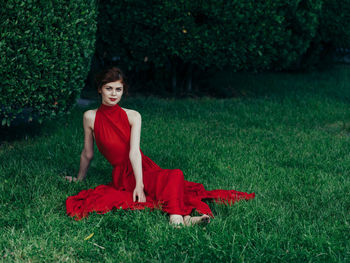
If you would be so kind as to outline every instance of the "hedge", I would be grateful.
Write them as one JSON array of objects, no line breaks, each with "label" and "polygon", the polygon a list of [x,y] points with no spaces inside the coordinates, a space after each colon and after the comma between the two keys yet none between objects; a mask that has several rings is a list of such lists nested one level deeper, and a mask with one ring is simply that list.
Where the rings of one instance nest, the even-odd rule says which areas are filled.
[{"label": "hedge", "polygon": [[25,110],[29,111],[28,120],[30,121],[34,118],[40,121],[67,113],[75,103],[82,88],[90,67],[91,59],[95,46],[95,37],[97,26],[97,6],[95,0],[86,0],[66,1],[62,0],[42,1],[34,1],[28,0],[24,1],[8,0],[3,3],[0,12],[1,37],[0,44],[0,95],[0,115],[2,125],[10,125]]},{"label": "hedge", "polygon": [[191,80],[194,69],[220,68],[229,67],[234,71],[249,71],[282,70],[294,66],[308,48],[317,31],[322,4],[322,0],[296,0],[292,1],[280,0],[249,1],[245,0],[206,0],[200,1],[178,0],[155,0],[151,2],[139,0],[107,0],[100,3],[99,9],[97,43],[97,53],[102,57],[120,57],[119,65],[129,70],[142,71],[152,68],[165,69],[169,72],[173,72],[173,82],[176,86],[176,75],[185,69],[187,78]]},{"label": "hedge", "polygon": [[302,61],[304,68],[311,68],[317,65],[327,65],[331,64],[336,49],[350,49],[350,0],[324,0],[322,7],[322,12],[320,13],[319,22],[317,33],[310,46],[308,51]]}]

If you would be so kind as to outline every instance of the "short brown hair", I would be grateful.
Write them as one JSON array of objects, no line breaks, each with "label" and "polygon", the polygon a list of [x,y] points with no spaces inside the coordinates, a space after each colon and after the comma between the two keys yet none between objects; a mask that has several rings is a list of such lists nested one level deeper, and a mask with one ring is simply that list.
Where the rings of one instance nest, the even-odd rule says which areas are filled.
[{"label": "short brown hair", "polygon": [[128,95],[128,87],[124,73],[118,68],[114,66],[113,67],[107,68],[104,69],[96,74],[95,79],[96,86],[98,91],[106,84],[111,82],[120,81],[123,85],[123,95]]}]

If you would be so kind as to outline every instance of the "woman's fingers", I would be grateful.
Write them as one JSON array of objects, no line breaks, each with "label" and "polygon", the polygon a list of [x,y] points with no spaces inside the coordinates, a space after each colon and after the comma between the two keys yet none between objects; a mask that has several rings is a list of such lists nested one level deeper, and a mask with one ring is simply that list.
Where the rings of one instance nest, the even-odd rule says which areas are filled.
[{"label": "woman's fingers", "polygon": [[72,182],[73,178],[72,180],[72,176],[66,176],[64,177],[67,181]]},{"label": "woman's fingers", "polygon": [[141,191],[134,190],[133,195],[133,202],[146,202],[146,198],[144,193],[145,192]]},{"label": "woman's fingers", "polygon": [[139,202],[146,202],[146,198],[144,192],[143,194],[142,192],[141,197],[139,197]]},{"label": "woman's fingers", "polygon": [[69,182],[73,182],[71,181],[76,182],[79,180],[75,177],[69,176],[64,176],[64,179],[68,181]]}]

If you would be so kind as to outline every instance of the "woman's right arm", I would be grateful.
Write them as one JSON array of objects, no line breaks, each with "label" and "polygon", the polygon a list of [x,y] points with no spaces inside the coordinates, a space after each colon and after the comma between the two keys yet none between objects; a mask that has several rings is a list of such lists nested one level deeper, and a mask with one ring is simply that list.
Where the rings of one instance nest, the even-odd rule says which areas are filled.
[{"label": "woman's right arm", "polygon": [[80,161],[80,167],[79,172],[77,178],[77,180],[82,181],[86,177],[87,171],[88,169],[94,154],[94,144],[93,131],[92,126],[94,118],[94,112],[91,110],[85,112],[83,117],[84,135],[84,147],[81,154]]},{"label": "woman's right arm", "polygon": [[85,112],[83,116],[84,138],[84,147],[81,154],[80,161],[80,166],[79,171],[77,177],[67,176],[65,177],[69,181],[81,181],[85,179],[90,164],[94,154],[94,141],[92,125],[93,125],[95,114],[95,112],[91,110]]}]

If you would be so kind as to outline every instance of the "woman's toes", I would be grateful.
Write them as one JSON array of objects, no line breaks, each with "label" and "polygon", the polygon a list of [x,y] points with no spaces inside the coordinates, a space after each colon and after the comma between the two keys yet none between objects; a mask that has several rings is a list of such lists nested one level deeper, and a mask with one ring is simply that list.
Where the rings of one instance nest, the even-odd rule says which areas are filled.
[{"label": "woman's toes", "polygon": [[210,223],[210,217],[207,215],[203,215],[202,218],[202,222],[205,223]]},{"label": "woman's toes", "polygon": [[181,228],[182,225],[183,227],[184,221],[184,220],[182,216],[180,215],[171,215],[170,218],[170,224],[177,228]]},{"label": "woman's toes", "polygon": [[187,216],[184,218],[184,221],[185,225],[189,226],[190,225],[202,224],[206,224],[210,222],[210,217],[207,215],[203,215],[201,216],[197,216],[193,217]]}]

